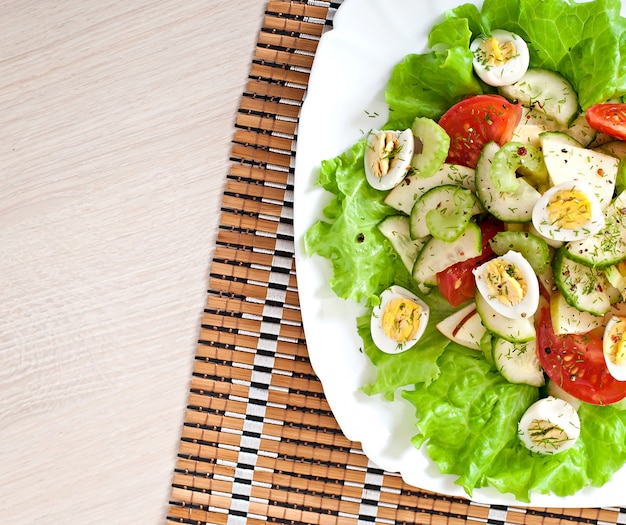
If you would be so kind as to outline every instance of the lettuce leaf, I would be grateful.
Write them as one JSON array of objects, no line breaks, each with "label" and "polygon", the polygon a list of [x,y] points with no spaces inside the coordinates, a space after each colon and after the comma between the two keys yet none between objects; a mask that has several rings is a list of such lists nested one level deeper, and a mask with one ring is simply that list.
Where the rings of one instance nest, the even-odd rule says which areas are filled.
[{"label": "lettuce leaf", "polygon": [[588,485],[599,487],[608,481],[626,463],[626,412],[614,406],[598,406],[583,404],[579,410],[581,422],[581,435],[575,447],[565,452],[554,455],[533,454],[522,445],[517,436],[517,422],[530,404],[539,398],[541,392],[537,388],[509,383],[477,353],[451,343],[438,361],[443,373],[430,384],[415,385],[415,391],[404,391],[404,397],[415,406],[418,432],[413,441],[416,447],[425,446],[428,454],[444,473],[457,475],[457,482],[471,496],[474,489],[490,485],[505,493],[511,493],[520,501],[529,502],[531,493],[550,493],[560,496],[572,495]]},{"label": "lettuce leaf", "polygon": [[624,19],[620,16],[620,0],[596,0],[578,3],[561,0],[485,0],[481,13],[491,30],[501,28],[517,33],[528,43],[531,54],[531,66],[557,71],[570,81],[578,94],[580,106],[584,110],[593,104],[624,95],[624,71],[621,44],[624,37]]},{"label": "lettuce leaf", "polygon": [[386,99],[390,109],[389,123],[385,127],[401,129],[409,127],[414,117],[421,116],[437,119],[452,105],[465,96],[493,90],[474,78],[472,68],[472,55],[468,50],[469,43],[480,34],[488,34],[495,29],[504,29],[517,33],[528,43],[531,54],[531,67],[544,68],[557,71],[570,81],[578,94],[580,107],[584,110],[594,104],[626,95],[626,20],[620,15],[620,0],[595,0],[579,3],[563,0],[485,0],[481,11],[473,4],[464,4],[447,12],[444,21],[432,28],[428,39],[429,53],[409,55],[394,68],[386,88]]},{"label": "lettuce leaf", "polygon": [[415,117],[419,116],[436,119],[440,118],[449,107],[469,94],[482,94],[482,87],[473,74],[472,60],[473,56],[469,48],[471,33],[466,19],[447,21],[434,28],[429,38],[429,44],[434,50],[425,54],[409,54],[404,60],[394,67],[385,92],[386,101],[389,107],[389,121],[385,127],[396,129],[405,129],[410,127]]},{"label": "lettuce leaf", "polygon": [[362,391],[369,395],[382,394],[389,400],[393,400],[396,390],[419,383],[429,384],[441,374],[438,360],[450,341],[437,330],[436,325],[438,318],[443,315],[431,306],[432,315],[429,324],[418,345],[402,353],[392,355],[381,352],[375,345],[372,340],[370,328],[370,314],[365,315],[358,319],[357,328],[364,344],[363,350],[376,367],[377,375],[375,381],[362,387]]},{"label": "lettuce leaf", "polygon": [[[459,476],[457,481],[470,496],[474,489],[487,484],[490,468],[499,455],[518,444],[517,422],[529,405],[539,397],[538,389],[525,385],[515,385],[508,382],[482,358],[482,354],[451,343],[438,361],[443,373],[429,385],[416,385],[414,391],[404,391],[403,396],[415,406],[419,432],[414,439],[414,445],[418,447],[425,445],[428,455],[439,467],[442,472]],[[505,465],[503,472],[511,472]]]},{"label": "lettuce leaf", "polygon": [[305,234],[304,245],[307,255],[317,254],[332,261],[333,275],[330,281],[331,287],[338,297],[359,302],[365,300],[369,305],[378,303],[377,295],[404,275],[404,280],[409,281],[408,273],[397,254],[377,226],[382,219],[397,212],[383,203],[383,192],[374,189],[367,183],[364,170],[365,140],[361,140],[349,150],[334,159],[323,162],[317,183],[333,194],[333,198],[323,211],[325,219],[315,223]]}]

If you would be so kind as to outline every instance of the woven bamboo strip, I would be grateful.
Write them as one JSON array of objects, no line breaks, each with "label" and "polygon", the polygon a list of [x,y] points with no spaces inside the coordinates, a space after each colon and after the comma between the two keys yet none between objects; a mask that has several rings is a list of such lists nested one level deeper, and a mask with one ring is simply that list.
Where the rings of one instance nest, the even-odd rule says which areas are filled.
[{"label": "woven bamboo strip", "polygon": [[247,165],[236,164],[231,167],[230,173],[233,178],[238,178],[256,180],[271,184],[278,184],[287,185],[288,173],[284,171],[279,171],[268,168],[267,169],[263,169]]},{"label": "woven bamboo strip", "polygon": [[[314,54],[317,46],[317,41],[314,40],[288,36],[271,32],[261,31],[258,42],[259,46],[283,49],[292,52],[298,51],[306,53]],[[253,89],[248,89],[247,92],[257,92]]]}]

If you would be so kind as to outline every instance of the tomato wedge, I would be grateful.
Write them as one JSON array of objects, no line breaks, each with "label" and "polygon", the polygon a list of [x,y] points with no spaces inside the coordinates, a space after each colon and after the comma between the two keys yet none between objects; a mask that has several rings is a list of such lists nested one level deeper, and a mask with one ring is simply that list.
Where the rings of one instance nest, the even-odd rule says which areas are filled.
[{"label": "tomato wedge", "polygon": [[555,335],[553,328],[549,308],[542,309],[537,330],[537,352],[540,363],[548,376],[560,386],[563,390],[576,398],[588,403],[599,405],[615,403],[626,397],[626,383],[618,381],[611,376],[606,366],[603,354],[602,339],[594,334],[581,334]]},{"label": "tomato wedge", "polygon": [[474,298],[475,294],[475,281],[472,270],[485,262],[495,255],[488,241],[497,233],[503,230],[503,224],[495,221],[485,221],[479,225],[481,229],[482,239],[482,252],[480,256],[461,262],[455,264],[442,271],[437,274],[437,285],[441,293],[451,306],[456,307]]},{"label": "tomato wedge", "polygon": [[475,168],[484,145],[491,141],[495,141],[501,145],[511,140],[514,131],[522,118],[522,106],[518,104],[512,104],[505,98],[499,95],[486,94],[469,97],[451,107],[439,120],[439,124],[448,134],[451,140],[447,162]]},{"label": "tomato wedge", "polygon": [[605,133],[615,138],[622,140],[626,140],[626,104],[620,104],[604,103],[591,106],[587,111],[586,118],[590,126],[597,131]]}]

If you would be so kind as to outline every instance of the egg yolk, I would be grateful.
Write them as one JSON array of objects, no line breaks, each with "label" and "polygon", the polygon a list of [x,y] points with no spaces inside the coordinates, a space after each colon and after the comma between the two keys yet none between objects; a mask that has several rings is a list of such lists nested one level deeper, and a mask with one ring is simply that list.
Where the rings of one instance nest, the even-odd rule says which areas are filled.
[{"label": "egg yolk", "polygon": [[546,208],[548,217],[552,225],[562,228],[571,229],[579,228],[586,224],[592,217],[591,203],[584,193],[575,189],[558,191],[550,200]]},{"label": "egg yolk", "polygon": [[487,264],[484,273],[485,280],[490,296],[506,306],[514,306],[521,303],[526,295],[528,287],[526,278],[516,265],[505,260],[501,259],[494,259]]},{"label": "egg yolk", "polygon": [[613,327],[608,336],[609,338],[610,344],[606,350],[608,358],[614,363],[618,365],[626,364],[626,319],[621,318]]},{"label": "egg yolk", "polygon": [[495,37],[491,37],[484,41],[480,46],[481,57],[484,62],[484,64],[492,67],[496,66],[500,66],[513,58],[517,55],[517,49],[514,43],[510,41],[500,43]]},{"label": "egg yolk", "polygon": [[371,171],[376,176],[381,178],[388,174],[395,164],[399,153],[401,149],[401,146],[397,136],[392,131],[383,131],[377,135],[371,144],[368,156]]},{"label": "egg yolk", "polygon": [[406,298],[395,298],[388,302],[382,314],[382,327],[386,336],[399,343],[404,343],[414,338],[420,326],[420,313],[421,309],[420,305]]},{"label": "egg yolk", "polygon": [[538,419],[534,419],[528,429],[529,431],[530,439],[537,445],[556,449],[569,439],[567,432],[558,425],[548,420]]}]

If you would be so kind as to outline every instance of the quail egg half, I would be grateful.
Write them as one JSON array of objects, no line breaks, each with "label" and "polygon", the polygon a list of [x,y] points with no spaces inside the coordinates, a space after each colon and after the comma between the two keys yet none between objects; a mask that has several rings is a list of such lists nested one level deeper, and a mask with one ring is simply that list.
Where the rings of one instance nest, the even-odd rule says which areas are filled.
[{"label": "quail egg half", "polygon": [[543,194],[533,207],[532,216],[532,223],[537,232],[548,240],[565,242],[581,240],[602,230],[605,225],[605,219],[598,200],[590,186],[582,181],[573,180],[553,186]]},{"label": "quail egg half", "polygon": [[495,87],[513,84],[522,78],[529,66],[529,52],[527,44],[519,35],[503,30],[494,30],[490,37],[480,35],[471,43],[470,49],[474,55],[473,62],[473,68],[478,77],[487,84]]},{"label": "quail egg half", "polygon": [[618,381],[626,381],[626,318],[616,316],[612,316],[607,323],[604,333],[603,340],[603,351],[606,364],[610,374]]},{"label": "quail egg half", "polygon": [[473,270],[478,291],[491,307],[500,314],[510,319],[529,318],[535,314],[539,303],[539,285],[537,277],[530,264],[519,252],[509,251],[503,255],[490,260]]},{"label": "quail egg half", "polygon": [[562,452],[572,447],[576,442],[580,434],[580,420],[576,410],[572,405],[565,401],[551,396],[548,396],[539,400],[530,406],[520,420],[518,427],[518,433],[521,441],[530,451],[541,454],[553,454]]},{"label": "quail egg half", "polygon": [[374,188],[380,190],[390,190],[401,182],[408,173],[411,167],[411,162],[414,152],[415,142],[411,128],[403,131],[394,131],[390,130],[380,131],[372,130],[369,134],[366,141],[365,162],[365,172],[368,183]]},{"label": "quail egg half", "polygon": [[381,301],[379,305],[373,308],[370,325],[372,338],[376,346],[385,353],[392,354],[400,353],[413,347],[422,336],[428,323],[429,315],[429,307],[413,293],[399,285],[393,285],[381,294]]}]

